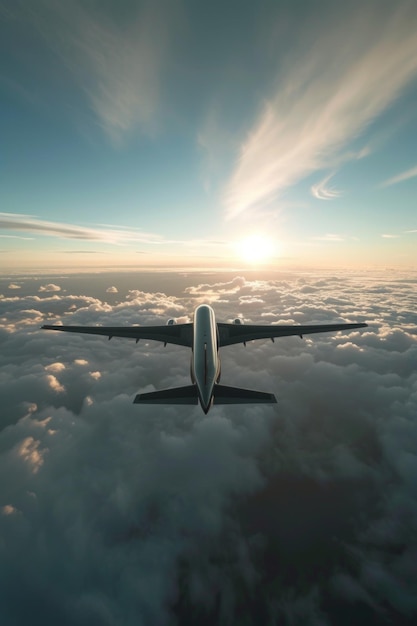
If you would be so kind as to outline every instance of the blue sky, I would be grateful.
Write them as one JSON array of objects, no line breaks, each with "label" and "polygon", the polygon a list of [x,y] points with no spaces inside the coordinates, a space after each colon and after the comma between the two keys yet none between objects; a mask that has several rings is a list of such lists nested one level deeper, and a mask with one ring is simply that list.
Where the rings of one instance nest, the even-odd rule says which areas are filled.
[{"label": "blue sky", "polygon": [[417,115],[415,105],[417,90],[417,5],[413,2],[349,2],[347,6],[332,2],[193,2],[64,2],[40,0],[35,4],[27,1],[0,2],[0,109],[0,249],[5,271],[24,269],[141,266],[238,267],[260,261],[270,267],[415,266],[417,259]]}]

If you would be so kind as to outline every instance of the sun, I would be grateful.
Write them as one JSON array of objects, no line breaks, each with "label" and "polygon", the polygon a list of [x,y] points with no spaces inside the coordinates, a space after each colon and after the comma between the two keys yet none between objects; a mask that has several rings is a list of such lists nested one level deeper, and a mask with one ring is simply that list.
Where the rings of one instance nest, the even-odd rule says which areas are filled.
[{"label": "sun", "polygon": [[276,255],[276,244],[274,244],[270,238],[259,234],[254,234],[236,243],[236,250],[240,257],[248,263],[253,264],[261,264],[266,262]]}]

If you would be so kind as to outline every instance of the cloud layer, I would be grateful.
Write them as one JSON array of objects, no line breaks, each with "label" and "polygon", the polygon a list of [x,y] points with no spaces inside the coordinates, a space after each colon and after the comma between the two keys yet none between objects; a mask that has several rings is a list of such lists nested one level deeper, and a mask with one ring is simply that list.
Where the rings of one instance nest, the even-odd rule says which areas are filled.
[{"label": "cloud layer", "polygon": [[[23,625],[34,612],[43,623],[127,625],[188,623],[191,614],[200,623],[237,624],[242,614],[248,623],[323,624],[392,621],[410,625],[417,609],[416,526],[417,357],[416,274],[276,274],[262,280],[240,276],[190,276],[186,290],[169,296],[158,290],[151,292],[132,288],[124,300],[112,305],[96,296],[76,295],[82,290],[39,292],[39,279],[16,277],[23,290],[5,293],[0,297],[1,315],[0,387],[3,406],[0,437],[0,467],[4,477],[0,489],[0,569],[3,622]],[[137,391],[189,383],[189,353],[187,349],[150,343],[41,332],[38,327],[46,321],[79,324],[163,324],[170,316],[186,322],[195,305],[204,299],[211,301],[220,322],[240,316],[245,322],[284,323],[367,321],[370,328],[360,332],[259,342],[222,349],[222,382],[276,392],[279,401],[276,407],[244,406],[214,407],[207,418],[198,407],[136,407],[131,401]],[[141,283],[141,275],[134,275],[132,287]]]}]

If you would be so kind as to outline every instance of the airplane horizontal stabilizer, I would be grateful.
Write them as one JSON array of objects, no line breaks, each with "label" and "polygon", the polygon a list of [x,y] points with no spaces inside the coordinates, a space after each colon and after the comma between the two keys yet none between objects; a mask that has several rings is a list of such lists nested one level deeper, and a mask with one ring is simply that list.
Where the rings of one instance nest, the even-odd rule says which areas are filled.
[{"label": "airplane horizontal stabilizer", "polygon": [[139,394],[137,394],[134,400],[134,403],[147,404],[187,404],[198,405],[198,396],[197,389],[195,385],[186,386]]},{"label": "airplane horizontal stabilizer", "polygon": [[214,405],[223,404],[262,403],[275,403],[277,402],[274,394],[252,390],[222,385],[215,385],[213,392],[214,394]]}]

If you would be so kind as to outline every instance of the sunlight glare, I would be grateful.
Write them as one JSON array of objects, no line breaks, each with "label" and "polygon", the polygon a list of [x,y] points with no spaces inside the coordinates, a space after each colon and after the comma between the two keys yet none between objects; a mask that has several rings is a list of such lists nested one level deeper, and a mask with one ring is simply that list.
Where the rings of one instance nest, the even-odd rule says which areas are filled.
[{"label": "sunlight glare", "polygon": [[242,259],[251,264],[258,264],[268,262],[276,253],[276,246],[271,239],[262,235],[254,234],[236,243],[236,248],[237,252]]}]

